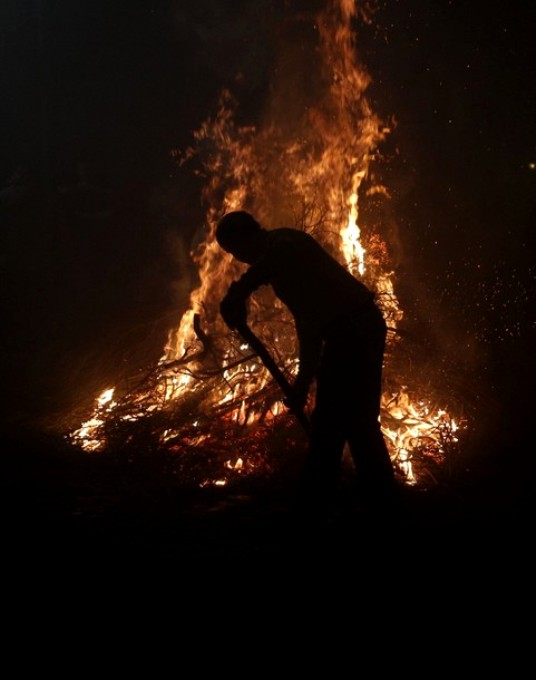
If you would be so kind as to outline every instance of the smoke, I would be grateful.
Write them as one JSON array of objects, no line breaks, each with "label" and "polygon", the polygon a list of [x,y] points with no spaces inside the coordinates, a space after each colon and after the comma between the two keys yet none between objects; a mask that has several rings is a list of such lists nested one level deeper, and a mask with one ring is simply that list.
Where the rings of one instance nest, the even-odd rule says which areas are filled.
[{"label": "smoke", "polygon": [[186,3],[176,0],[173,4],[172,14],[176,41],[181,45],[189,72],[189,82],[194,90],[206,84],[215,88],[238,86],[251,98],[261,97],[266,83],[266,78],[273,61],[273,28],[280,19],[277,4],[267,0],[252,2],[245,0],[235,0],[224,2],[217,0],[201,0],[195,3]]}]

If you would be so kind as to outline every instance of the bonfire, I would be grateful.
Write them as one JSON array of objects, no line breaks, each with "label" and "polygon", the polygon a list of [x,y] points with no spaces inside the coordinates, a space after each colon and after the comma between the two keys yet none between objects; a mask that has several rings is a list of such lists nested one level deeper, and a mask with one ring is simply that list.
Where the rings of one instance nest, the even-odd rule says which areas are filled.
[{"label": "bonfire", "polygon": [[[158,363],[99,393],[82,423],[67,434],[70,441],[89,453],[103,455],[110,451],[162,453],[175,463],[174,470],[199,486],[226,485],[238,478],[271,475],[280,460],[297,455],[308,445],[305,431],[282,403],[283,394],[273,375],[252,347],[223,324],[218,306],[231,281],[244,270],[218,247],[213,234],[218,218],[227,211],[249,209],[265,227],[289,226],[309,232],[351,272],[374,290],[389,329],[384,371],[381,424],[397,472],[407,484],[433,484],[439,470],[458,457],[459,433],[465,426],[464,416],[441,401],[441,385],[432,385],[419,369],[420,346],[413,345],[402,328],[405,318],[396,294],[397,277],[385,231],[385,203],[389,201],[389,188],[381,182],[382,144],[393,131],[393,122],[379,119],[366,97],[371,78],[358,59],[355,23],[370,19],[361,5],[350,0],[330,0],[322,13],[309,18],[317,43],[314,60],[315,85],[309,93],[302,88],[297,99],[305,104],[288,113],[276,81],[273,85],[273,100],[261,124],[242,124],[240,103],[228,89],[221,92],[218,109],[194,131],[191,147],[176,154],[178,164],[189,165],[206,179],[202,199],[206,209],[204,239],[191,255],[197,268],[199,285],[191,291],[189,307],[171,330]],[[290,383],[297,370],[297,347],[293,323],[287,309],[266,289],[252,296],[249,314],[249,325]],[[362,205],[366,205],[366,219],[361,220]]]}]

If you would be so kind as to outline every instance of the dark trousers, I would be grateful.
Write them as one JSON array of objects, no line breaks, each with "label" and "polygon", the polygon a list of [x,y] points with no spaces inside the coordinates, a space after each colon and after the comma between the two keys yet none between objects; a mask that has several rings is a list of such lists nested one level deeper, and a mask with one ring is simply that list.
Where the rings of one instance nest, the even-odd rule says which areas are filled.
[{"label": "dark trousers", "polygon": [[305,463],[303,489],[309,500],[331,500],[338,486],[344,446],[348,442],[355,468],[359,487],[367,497],[374,497],[392,489],[394,482],[394,470],[380,426],[379,420],[382,385],[382,369],[386,338],[386,325],[380,310],[372,303],[360,312],[340,318],[326,332],[323,353],[316,380],[316,395],[315,406],[311,417],[312,435]]}]

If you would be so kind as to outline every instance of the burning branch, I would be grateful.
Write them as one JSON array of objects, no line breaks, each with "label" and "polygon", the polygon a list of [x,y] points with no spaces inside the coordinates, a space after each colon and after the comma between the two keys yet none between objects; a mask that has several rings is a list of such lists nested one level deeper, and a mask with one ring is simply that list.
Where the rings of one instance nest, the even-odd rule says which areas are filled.
[{"label": "burning branch", "polygon": [[[275,432],[285,438],[284,450],[289,451],[289,440],[297,447],[303,446],[303,434],[282,404],[280,390],[288,395],[288,382],[278,366],[296,369],[297,345],[287,311],[263,293],[251,301],[250,315],[259,337],[246,330],[242,336],[255,353],[236,346],[236,338],[225,329],[217,308],[230,282],[241,274],[241,267],[222,254],[213,236],[219,215],[245,206],[267,224],[286,224],[312,233],[328,251],[376,292],[378,304],[389,326],[388,357],[381,420],[392,458],[410,483],[425,475],[426,461],[438,465],[455,452],[460,424],[443,408],[433,408],[431,398],[423,397],[418,387],[425,387],[418,370],[410,371],[401,359],[403,313],[395,292],[395,276],[380,224],[360,225],[359,200],[388,192],[375,178],[369,167],[382,159],[377,148],[391,131],[372,111],[366,95],[371,78],[358,62],[352,25],[358,10],[354,2],[331,0],[315,21],[315,34],[320,42],[313,48],[321,63],[314,87],[306,88],[300,78],[295,85],[306,104],[291,111],[271,109],[262,128],[236,124],[237,103],[227,90],[222,93],[217,114],[204,122],[194,134],[195,145],[183,155],[181,163],[198,161],[197,174],[208,179],[201,197],[207,207],[205,222],[208,226],[206,238],[192,256],[198,267],[200,285],[190,295],[190,307],[171,331],[160,363],[141,377],[131,381],[121,398],[114,398],[115,389],[104,391],[87,420],[68,437],[87,451],[147,451],[172,454],[182,475],[195,468],[195,480],[223,480],[234,474],[261,474],[271,470]],[[275,102],[283,102],[292,73],[287,73],[285,83],[271,83]],[[202,326],[198,309],[204,309]]]}]

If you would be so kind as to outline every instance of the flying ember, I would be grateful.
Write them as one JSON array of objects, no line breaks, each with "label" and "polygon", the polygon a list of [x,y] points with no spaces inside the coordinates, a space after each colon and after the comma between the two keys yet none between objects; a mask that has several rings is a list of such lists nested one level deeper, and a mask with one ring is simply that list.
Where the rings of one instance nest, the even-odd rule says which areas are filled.
[{"label": "flying ember", "polygon": [[[381,418],[382,429],[398,473],[410,484],[429,481],[430,470],[455,454],[459,432],[465,426],[462,416],[452,416],[445,404],[437,405],[437,390],[416,381],[403,358],[404,335],[398,331],[404,316],[396,294],[396,276],[380,215],[361,220],[360,206],[379,197],[389,201],[389,190],[378,179],[382,159],[380,149],[393,127],[374,114],[366,94],[372,80],[357,58],[356,25],[360,19],[371,20],[363,3],[350,0],[329,0],[320,15],[297,19],[292,30],[304,32],[313,43],[314,67],[307,69],[311,83],[292,81],[292,73],[275,70],[269,104],[259,124],[240,125],[241,105],[229,90],[222,91],[217,111],[194,132],[192,146],[178,156],[181,164],[198,163],[198,171],[206,180],[202,197],[205,208],[205,238],[191,255],[197,268],[199,285],[190,293],[189,308],[170,331],[159,363],[127,387],[105,388],[84,423],[69,434],[69,439],[90,453],[134,443],[142,431],[154,450],[166,450],[182,460],[198,461],[196,479],[200,485],[221,485],[238,475],[270,474],[275,427],[285,435],[285,449],[300,445],[304,436],[281,401],[284,396],[268,370],[251,348],[225,326],[218,307],[231,281],[242,273],[243,267],[219,248],[213,234],[219,217],[230,210],[248,209],[269,228],[287,224],[311,233],[346,268],[373,290],[389,328]],[[293,378],[298,368],[296,337],[288,310],[266,289],[253,296],[249,312],[250,324],[286,376]],[[288,107],[289,86],[296,94],[294,106]]]}]

